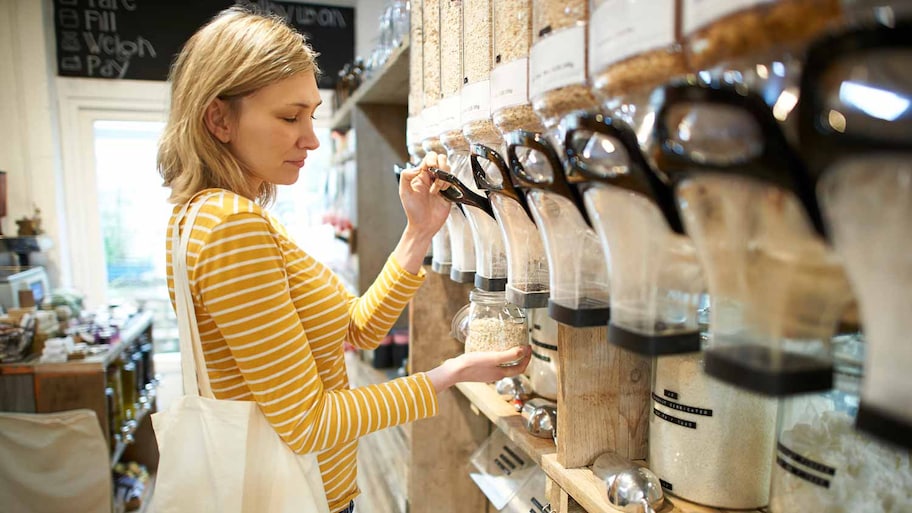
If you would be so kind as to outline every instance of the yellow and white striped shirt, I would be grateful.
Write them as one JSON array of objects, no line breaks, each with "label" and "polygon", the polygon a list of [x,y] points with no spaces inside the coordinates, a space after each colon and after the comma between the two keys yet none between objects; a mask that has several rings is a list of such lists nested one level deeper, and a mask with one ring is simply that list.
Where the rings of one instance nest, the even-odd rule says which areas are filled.
[{"label": "yellow and white striped shirt", "polygon": [[[357,438],[373,431],[436,415],[438,406],[435,389],[423,373],[372,386],[350,389],[343,354],[343,340],[365,349],[376,347],[424,280],[424,271],[417,275],[406,272],[391,256],[377,279],[361,298],[352,296],[330,270],[297,247],[280,224],[254,202],[225,190],[207,189],[191,201],[205,201],[192,230],[187,259],[194,305],[208,374],[216,399],[256,401],[281,438],[299,454],[316,451],[331,511],[342,510],[359,493],[356,483]],[[173,304],[174,298],[171,259],[171,239],[167,238],[168,284]],[[169,223],[169,233],[180,207],[176,207]]]}]

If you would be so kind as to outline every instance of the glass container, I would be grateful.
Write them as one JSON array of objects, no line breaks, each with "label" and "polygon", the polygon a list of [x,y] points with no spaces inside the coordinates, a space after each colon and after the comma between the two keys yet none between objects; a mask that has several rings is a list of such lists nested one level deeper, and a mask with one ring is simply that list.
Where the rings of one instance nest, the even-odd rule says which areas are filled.
[{"label": "glass container", "polygon": [[611,297],[611,319],[608,336],[608,342],[641,354],[657,355],[700,351],[697,311],[700,299],[705,290],[702,273],[693,244],[683,233],[683,226],[675,207],[672,188],[652,170],[640,150],[636,135],[629,125],[618,119],[594,114],[574,114],[564,119],[568,168],[582,181],[584,204],[609,260],[608,268],[612,270]]},{"label": "glass container", "polygon": [[467,146],[462,134],[461,111],[461,91],[464,79],[463,44],[463,0],[446,0],[441,4],[440,15],[440,47],[441,93],[442,97],[439,107],[440,124],[439,131],[442,144],[451,152],[453,147]]},{"label": "glass container", "polygon": [[423,35],[422,40],[422,80],[423,96],[421,117],[423,130],[422,143],[423,148],[426,152],[433,151],[440,153],[445,152],[439,142],[439,103],[442,97],[441,83],[440,30],[441,0],[422,0],[422,19],[421,30]]},{"label": "glass container", "polygon": [[499,153],[483,145],[476,144],[472,146],[471,165],[476,185],[487,194],[502,238],[506,255],[506,288],[508,300],[523,308],[540,308],[546,306],[549,295],[548,270],[546,257],[543,244],[533,220],[524,195],[514,187],[506,164]]},{"label": "glass container", "polygon": [[463,13],[464,77],[461,96],[461,119],[465,138],[471,143],[485,144],[492,147],[502,146],[502,139],[491,118],[491,76],[493,47],[492,42],[492,0],[464,0]]},{"label": "glass container", "polygon": [[624,119],[637,133],[641,144],[647,144],[652,125],[649,95],[654,88],[687,71],[683,48],[676,30],[682,14],[678,0],[591,0],[591,18],[589,26],[588,43],[590,54],[588,69],[593,92],[602,105],[605,112]]},{"label": "glass container", "polygon": [[829,513],[898,513],[912,508],[912,466],[909,453],[855,430],[854,425],[858,413],[865,347],[864,338],[856,334],[837,336],[833,341],[835,365],[834,388],[828,391],[791,397],[782,400],[779,409],[778,434],[771,486],[770,509],[771,513],[802,513],[808,511],[825,511]]},{"label": "glass container", "polygon": [[492,0],[493,18],[493,69],[491,73],[491,100],[492,120],[502,135],[520,129],[536,132],[543,132],[544,128],[534,111],[529,100],[529,56],[532,39],[532,0]]},{"label": "glass container", "polygon": [[711,322],[712,342],[706,351],[706,369],[709,374],[728,383],[765,394],[778,396],[829,389],[832,383],[832,361],[829,342],[846,308],[852,303],[852,296],[838,258],[824,245],[819,210],[801,161],[789,145],[771,110],[760,96],[723,82],[676,82],[660,89],[656,98],[661,100],[655,131],[658,167],[677,181],[676,194],[686,230],[693,241],[712,297]]},{"label": "glass container", "polygon": [[857,297],[867,342],[864,379],[856,422],[860,429],[908,449],[912,447],[912,373],[912,345],[907,341],[912,324],[908,313],[912,310],[912,160],[912,24],[907,19],[891,26],[877,25],[850,30],[819,41],[809,49],[799,108],[801,146],[825,214],[829,238],[844,264]]},{"label": "glass container", "polygon": [[[492,351],[502,351],[517,347],[529,345],[529,331],[523,310],[507,302],[505,292],[488,292],[473,288],[469,295],[470,303],[468,333],[465,345],[465,352]],[[520,364],[521,358],[502,366],[510,366]]]},{"label": "glass container", "polygon": [[452,267],[452,252],[451,239],[449,233],[449,223],[445,222],[439,231],[432,237],[432,271],[441,274],[449,275]]},{"label": "glass container", "polygon": [[558,323],[549,317],[546,308],[536,308],[527,310],[531,325],[530,339],[531,343],[532,357],[526,371],[529,376],[533,392],[540,396],[553,401],[557,401],[559,381],[558,346]]},{"label": "glass container", "polygon": [[519,130],[507,135],[508,157],[511,163],[511,176],[517,185],[525,191],[527,202],[544,244],[548,263],[550,284],[549,315],[557,321],[576,327],[599,326],[605,325],[609,319],[609,275],[606,256],[597,236],[589,224],[579,191],[567,181],[558,154],[552,145],[541,135]]},{"label": "glass container", "polygon": [[533,44],[530,50],[529,73],[529,93],[534,110],[548,131],[556,127],[561,117],[575,110],[596,108],[598,103],[587,85],[586,60],[586,27],[589,17],[588,0],[573,0],[558,2],[550,0],[532,0],[532,22]]}]

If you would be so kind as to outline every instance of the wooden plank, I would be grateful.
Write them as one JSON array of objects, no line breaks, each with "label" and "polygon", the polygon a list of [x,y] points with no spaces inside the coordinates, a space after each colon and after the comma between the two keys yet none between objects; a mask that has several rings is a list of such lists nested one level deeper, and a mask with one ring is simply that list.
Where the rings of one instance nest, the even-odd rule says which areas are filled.
[{"label": "wooden plank", "polygon": [[94,410],[96,414],[106,439],[110,444],[110,435],[108,427],[108,420],[107,404],[105,392],[105,373],[52,373],[35,373],[36,413],[48,413],[83,408]]},{"label": "wooden plank", "polygon": [[[471,403],[458,391],[451,389],[438,395],[439,412],[436,417],[414,423],[411,428],[408,482],[409,511],[418,512],[453,513],[477,513],[486,511],[487,500],[467,474],[466,467],[471,455],[488,436],[491,426],[487,418],[471,413]],[[427,279],[411,302],[409,319],[410,333],[410,367],[412,372],[426,371],[461,353],[464,347],[449,336],[451,318],[468,300],[470,285],[454,283],[446,276],[434,273],[426,267]]]},{"label": "wooden plank", "polygon": [[407,36],[398,48],[392,52],[383,68],[364,83],[339,107],[330,120],[330,129],[335,130],[345,130],[352,126],[352,116],[356,105],[364,103],[406,105],[408,101],[409,77],[409,40]]},{"label": "wooden plank", "polygon": [[558,338],[559,369],[573,369],[559,374],[558,407],[558,445],[557,456],[562,465],[571,468],[589,465],[601,452],[612,451],[632,460],[647,458],[647,445],[651,381],[650,377],[651,367],[649,358],[629,352],[607,343],[605,327],[575,328],[559,323]]},{"label": "wooden plank", "polygon": [[515,410],[513,406],[502,398],[491,385],[480,383],[459,383],[456,388],[493,423],[507,435],[509,439],[519,446],[527,455],[535,460],[536,464],[541,465],[541,457],[546,454],[553,454],[556,449],[553,440],[540,438],[531,435],[525,428],[521,414]]},{"label": "wooden plank", "polygon": [[[545,455],[542,459],[542,468],[550,478],[588,513],[616,513],[617,509],[613,509],[607,499],[607,488],[603,482],[592,473],[588,467],[568,469],[560,464],[556,455]],[[676,497],[666,496],[666,503],[658,512],[663,513],[737,513],[733,510],[723,510],[697,505]],[[763,510],[738,510],[742,513],[761,512]]]},{"label": "wooden plank", "polygon": [[8,412],[31,413],[35,413],[36,410],[34,384],[34,375],[30,373],[20,373],[16,374],[0,374],[0,411]]}]

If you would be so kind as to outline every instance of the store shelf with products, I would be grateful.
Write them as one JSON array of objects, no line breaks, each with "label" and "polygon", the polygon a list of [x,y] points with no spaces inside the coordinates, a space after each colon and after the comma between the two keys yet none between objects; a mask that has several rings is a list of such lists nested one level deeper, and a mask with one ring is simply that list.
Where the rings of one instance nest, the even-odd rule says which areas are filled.
[{"label": "store shelf with products", "polygon": [[334,113],[330,122],[330,128],[334,130],[346,130],[352,127],[352,114],[356,104],[368,104],[407,105],[408,99],[409,71],[409,39],[406,37],[398,48],[391,53],[383,67],[377,71],[359,87],[355,91]]},{"label": "store shelf with products", "polygon": [[480,383],[458,383],[456,387],[474,406],[498,428],[504,432],[512,442],[516,444],[540,465],[544,456],[553,455],[556,450],[553,440],[535,437],[525,429],[522,416],[513,406],[499,395],[491,385]]}]

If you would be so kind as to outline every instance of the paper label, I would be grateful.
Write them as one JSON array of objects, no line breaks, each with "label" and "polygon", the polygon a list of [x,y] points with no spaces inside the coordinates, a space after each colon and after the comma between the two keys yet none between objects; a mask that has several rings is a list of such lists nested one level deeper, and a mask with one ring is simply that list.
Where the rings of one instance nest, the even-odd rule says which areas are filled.
[{"label": "paper label", "polygon": [[443,99],[438,103],[439,111],[438,116],[439,122],[437,135],[444,132],[460,128],[461,126],[460,112],[461,102],[459,93]]},{"label": "paper label", "polygon": [[439,116],[439,103],[431,107],[428,107],[423,110],[421,115],[422,121],[422,140],[435,137],[441,132],[438,130]]},{"label": "paper label", "polygon": [[501,109],[518,105],[524,105],[529,103],[528,88],[528,58],[521,58],[500,65],[491,71],[491,111],[495,112]]},{"label": "paper label", "polygon": [[470,84],[464,85],[461,94],[461,123],[465,124],[469,122],[478,120],[489,119],[491,115],[491,84],[489,80],[485,80]]},{"label": "paper label", "polygon": [[586,29],[585,25],[577,25],[553,33],[533,45],[530,52],[529,79],[530,98],[534,98],[548,91],[571,85],[584,83],[586,79],[586,62],[585,55]]},{"label": "paper label", "polygon": [[674,14],[675,0],[608,0],[593,12],[589,27],[589,71],[591,76],[609,65],[629,57],[649,50],[671,46],[674,42],[675,21]]},{"label": "paper label", "polygon": [[735,12],[760,4],[769,2],[771,0],[684,0],[683,5],[683,29],[685,36],[718,19]]}]

